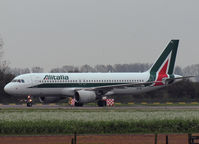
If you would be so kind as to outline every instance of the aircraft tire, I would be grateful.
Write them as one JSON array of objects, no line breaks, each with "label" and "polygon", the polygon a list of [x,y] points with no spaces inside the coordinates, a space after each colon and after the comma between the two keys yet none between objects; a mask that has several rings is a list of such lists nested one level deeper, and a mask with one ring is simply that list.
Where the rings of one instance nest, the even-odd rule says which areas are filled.
[{"label": "aircraft tire", "polygon": [[82,107],[83,105],[83,103],[75,102],[75,106],[78,107]]},{"label": "aircraft tire", "polygon": [[97,103],[98,106],[101,107],[105,107],[106,105],[106,101],[104,100],[99,100]]}]

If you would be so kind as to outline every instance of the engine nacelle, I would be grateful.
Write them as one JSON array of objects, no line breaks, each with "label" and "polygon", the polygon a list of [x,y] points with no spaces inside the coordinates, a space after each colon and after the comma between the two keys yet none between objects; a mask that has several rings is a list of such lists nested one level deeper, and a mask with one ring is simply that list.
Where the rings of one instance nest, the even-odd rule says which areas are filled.
[{"label": "engine nacelle", "polygon": [[96,95],[94,91],[78,90],[80,91],[75,92],[75,100],[79,103],[87,103],[95,101],[97,96]]},{"label": "engine nacelle", "polygon": [[64,98],[59,97],[47,96],[41,96],[40,98],[39,96],[39,101],[42,103],[49,103],[56,102]]}]

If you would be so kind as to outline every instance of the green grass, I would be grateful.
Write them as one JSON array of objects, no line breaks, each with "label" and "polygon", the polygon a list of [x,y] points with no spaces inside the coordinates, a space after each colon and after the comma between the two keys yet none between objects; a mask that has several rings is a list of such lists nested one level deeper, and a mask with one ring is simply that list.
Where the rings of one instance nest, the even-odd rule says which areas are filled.
[{"label": "green grass", "polygon": [[71,134],[75,132],[83,134],[95,133],[98,134],[128,133],[178,133],[199,132],[199,110],[155,110],[149,109],[145,110],[123,109],[119,109],[103,108],[101,109],[72,109],[68,110],[64,109],[23,109],[25,110],[17,109],[4,109],[0,110],[0,135],[10,134],[14,135],[27,134]]}]

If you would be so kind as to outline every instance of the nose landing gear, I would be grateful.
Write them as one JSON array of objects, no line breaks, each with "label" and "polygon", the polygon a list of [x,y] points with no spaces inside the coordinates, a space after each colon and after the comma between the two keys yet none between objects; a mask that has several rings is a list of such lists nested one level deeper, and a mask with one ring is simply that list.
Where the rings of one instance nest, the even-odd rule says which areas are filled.
[{"label": "nose landing gear", "polygon": [[32,101],[31,96],[28,96],[27,99],[27,107],[32,107]]}]

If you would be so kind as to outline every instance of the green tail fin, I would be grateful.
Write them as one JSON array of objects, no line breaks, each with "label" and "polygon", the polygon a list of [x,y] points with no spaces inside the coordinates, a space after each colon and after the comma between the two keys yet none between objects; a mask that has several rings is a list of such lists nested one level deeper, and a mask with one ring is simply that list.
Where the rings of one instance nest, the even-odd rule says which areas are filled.
[{"label": "green tail fin", "polygon": [[[150,78],[149,81],[154,81],[158,79],[159,75],[166,75],[169,77],[172,77],[173,75],[173,74],[175,63],[177,52],[179,41],[180,40],[171,40],[170,42],[162,53],[158,59],[152,66],[149,70],[150,74]],[[165,77],[167,76],[163,76]]]}]

